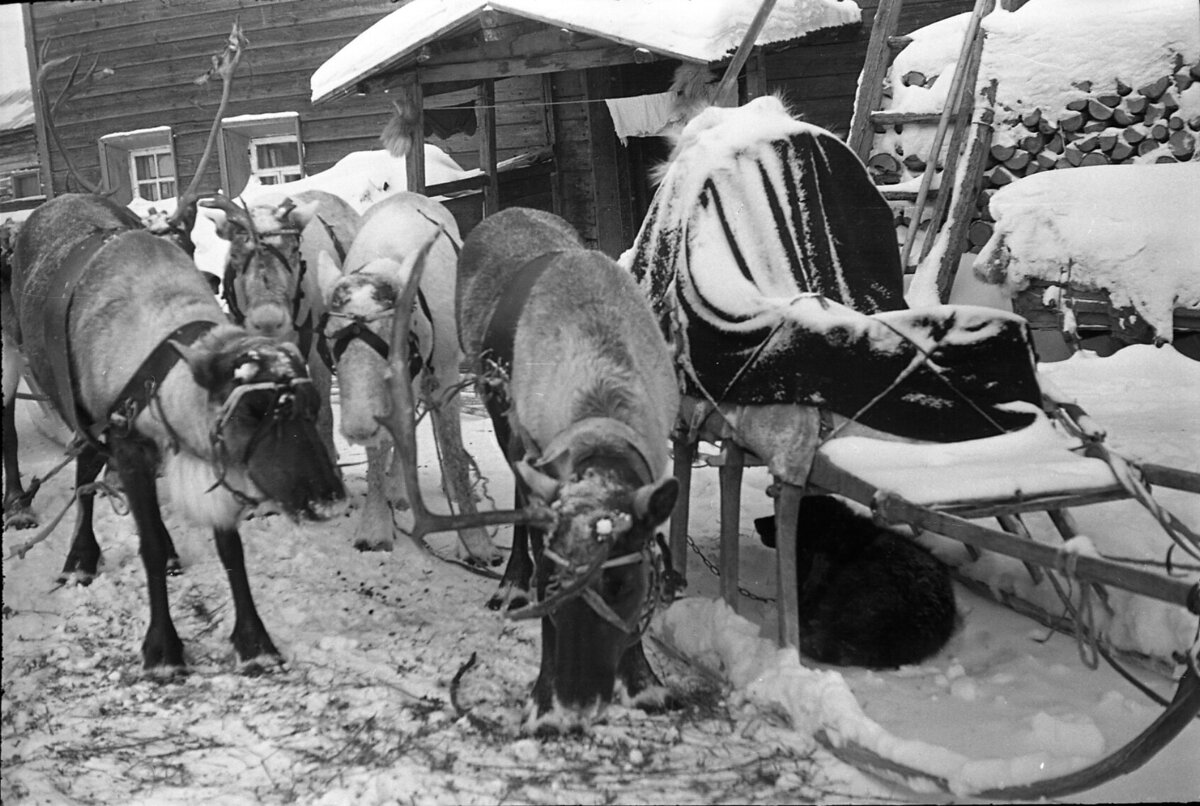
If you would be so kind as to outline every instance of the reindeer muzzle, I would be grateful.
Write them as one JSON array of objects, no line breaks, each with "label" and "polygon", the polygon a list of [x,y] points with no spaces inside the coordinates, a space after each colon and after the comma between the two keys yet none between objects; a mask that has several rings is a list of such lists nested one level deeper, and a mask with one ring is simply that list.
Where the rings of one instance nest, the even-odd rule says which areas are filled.
[{"label": "reindeer muzzle", "polygon": [[345,497],[345,491],[334,464],[316,430],[315,422],[320,400],[309,378],[294,378],[287,382],[269,382],[246,384],[236,387],[222,407],[211,436],[218,456],[246,467],[250,477],[267,498],[282,505],[290,515],[321,520],[327,506]]}]

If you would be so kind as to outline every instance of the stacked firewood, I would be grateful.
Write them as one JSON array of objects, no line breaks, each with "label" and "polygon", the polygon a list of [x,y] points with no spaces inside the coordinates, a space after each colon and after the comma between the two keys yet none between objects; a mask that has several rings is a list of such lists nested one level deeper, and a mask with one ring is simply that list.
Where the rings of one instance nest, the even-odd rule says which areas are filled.
[{"label": "stacked firewood", "polygon": [[[1200,160],[1200,116],[1194,102],[1181,106],[1181,94],[1200,81],[1200,63],[1185,65],[1181,55],[1176,54],[1172,71],[1136,88],[1118,80],[1113,86],[1096,86],[1086,81],[1073,84],[1086,95],[1071,101],[1056,115],[1038,108],[1027,110],[997,109],[997,121],[977,200],[976,211],[968,232],[970,251],[977,251],[991,237],[993,220],[987,208],[990,198],[997,190],[1023,177],[1047,170],[1097,165],[1168,162]],[[878,185],[891,185],[919,176],[925,167],[926,155],[898,153],[899,138],[877,138],[878,152],[871,155],[867,164]],[[931,86],[936,78],[910,72],[899,79],[907,86]],[[897,203],[897,230],[906,231],[909,210]],[[892,123],[898,133],[902,126],[922,125],[932,128],[936,123]]]}]

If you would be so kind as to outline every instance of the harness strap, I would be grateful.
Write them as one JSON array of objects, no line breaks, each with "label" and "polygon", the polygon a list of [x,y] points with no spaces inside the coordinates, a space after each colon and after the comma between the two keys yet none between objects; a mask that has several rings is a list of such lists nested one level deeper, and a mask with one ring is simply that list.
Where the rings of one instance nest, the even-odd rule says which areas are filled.
[{"label": "harness strap", "polygon": [[93,232],[73,247],[58,264],[55,281],[61,292],[47,297],[43,325],[44,341],[52,375],[52,383],[46,390],[69,427],[92,444],[101,447],[91,432],[94,424],[90,416],[80,403],[76,378],[72,368],[72,354],[70,340],[70,314],[75,292],[94,256],[111,240],[129,229],[101,229]]},{"label": "harness strap", "polygon": [[150,404],[164,379],[181,359],[180,353],[170,344],[171,340],[188,347],[216,327],[218,323],[208,320],[198,320],[183,325],[164,338],[143,362],[110,407],[105,422],[104,430],[113,429],[122,436],[130,434],[136,419]]},{"label": "harness strap", "polygon": [[532,258],[514,273],[492,312],[485,330],[479,360],[481,365],[493,364],[504,380],[500,384],[481,384],[480,395],[491,418],[501,445],[511,445],[511,430],[506,416],[511,406],[508,390],[508,380],[511,376],[517,324],[534,286],[550,264],[566,250],[553,250]]},{"label": "harness strap", "polygon": [[347,252],[345,247],[341,242],[332,226],[318,214],[314,218],[321,224],[332,243],[338,258],[339,264],[344,264]]}]

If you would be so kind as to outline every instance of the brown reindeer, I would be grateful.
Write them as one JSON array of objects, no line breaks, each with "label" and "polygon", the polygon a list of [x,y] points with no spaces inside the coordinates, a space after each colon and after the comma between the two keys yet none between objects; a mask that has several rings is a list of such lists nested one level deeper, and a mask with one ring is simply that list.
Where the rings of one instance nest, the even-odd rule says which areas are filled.
[{"label": "brown reindeer", "polygon": [[[667,474],[669,434],[679,403],[670,355],[650,309],[629,275],[602,253],[584,248],[572,228],[557,215],[512,207],[485,219],[466,238],[459,263],[457,302],[460,338],[478,373],[478,390],[488,406],[499,442],[517,477],[518,502],[527,506],[513,512],[450,516],[433,515],[414,494],[414,535],[480,524],[506,521],[528,527],[532,564],[524,530],[516,529],[507,582],[522,587],[534,576],[537,603],[508,613],[515,618],[542,618],[542,665],[529,702],[526,729],[540,732],[578,728],[587,725],[614,696],[637,705],[663,705],[667,694],[646,661],[640,638],[660,597],[666,570],[655,528],[671,514],[680,486]],[[412,395],[406,383],[393,382],[397,403],[387,421],[409,458],[404,467],[410,490],[416,488]],[[397,308],[407,316],[412,301],[411,281]],[[402,355],[394,365],[393,380],[408,372]],[[401,344],[406,332],[402,320],[393,343]]]},{"label": "brown reindeer", "polygon": [[95,574],[100,551],[91,524],[92,484],[107,459],[115,464],[137,526],[148,581],[151,616],[142,650],[145,668],[158,672],[180,669],[184,663],[182,644],[172,623],[167,600],[167,564],[173,549],[160,512],[155,483],[161,462],[173,506],[193,522],[211,527],[231,585],[236,611],[232,643],[243,663],[277,660],[279,654],[259,618],[252,599],[237,526],[243,512],[258,501],[272,500],[296,517],[319,517],[329,504],[345,496],[342,484],[313,427],[317,400],[300,355],[292,345],[232,326],[185,252],[144,230],[129,211],[98,195],[65,194],[39,207],[22,227],[16,245],[12,289],[22,349],[34,378],[82,441],[76,471],[79,519],[64,573]]},{"label": "brown reindeer", "polygon": [[[151,215],[139,222],[148,230],[181,248],[190,258],[196,250],[190,235],[195,222],[199,185],[215,148],[221,120],[228,105],[233,76],[246,43],[239,25],[235,21],[222,53],[213,57],[211,69],[195,83],[203,83],[220,76],[223,86],[222,95],[206,145],[192,180],[176,201],[174,212],[169,214],[151,208]],[[98,58],[80,75],[81,54],[48,59],[50,42],[47,38],[39,53],[40,67],[37,74],[38,94],[51,139],[60,152],[71,177],[90,193],[111,196],[114,190],[91,182],[79,172],[64,145],[54,120],[61,105],[97,81],[113,74],[111,68],[98,69]],[[36,483],[26,492],[20,482],[17,433],[15,423],[15,391],[24,367],[14,329],[6,328],[4,343],[4,460],[5,472],[4,523],[6,528],[31,528],[38,524],[31,505]],[[6,222],[0,247],[0,266],[3,270],[0,299],[4,322],[16,322],[11,299],[11,256],[15,227]],[[69,62],[71,67],[67,80],[56,95],[49,91],[48,76]],[[174,573],[179,570],[178,559],[171,547],[169,565]]]},{"label": "brown reindeer", "polygon": [[[368,448],[367,496],[356,531],[355,545],[363,549],[389,549],[393,547],[392,502],[404,505],[401,479],[386,470],[393,443],[379,421],[393,408],[388,390],[389,342],[397,301],[407,282],[412,256],[436,234],[419,287],[419,318],[407,343],[414,352],[412,379],[429,411],[442,457],[444,491],[464,512],[476,511],[469,476],[470,459],[462,445],[458,394],[462,354],[455,331],[455,277],[459,236],[454,218],[444,206],[419,194],[399,193],[378,202],[365,213],[361,229],[346,258],[343,276],[327,265],[320,275],[333,280],[323,289],[328,303],[328,321],[323,334],[338,375],[342,434],[350,441]],[[498,561],[499,555],[482,528],[463,529],[459,536],[469,561],[488,566]]]},{"label": "brown reindeer", "polygon": [[273,199],[264,198],[246,208],[221,195],[200,200],[200,205],[218,212],[217,234],[230,243],[221,292],[234,323],[243,324],[253,333],[284,338],[296,345],[305,358],[321,401],[317,427],[330,454],[336,456],[331,405],[332,365],[317,358],[317,329],[327,310],[317,273],[321,265],[338,277],[347,251],[357,236],[362,219],[343,199],[325,191],[311,190]]}]

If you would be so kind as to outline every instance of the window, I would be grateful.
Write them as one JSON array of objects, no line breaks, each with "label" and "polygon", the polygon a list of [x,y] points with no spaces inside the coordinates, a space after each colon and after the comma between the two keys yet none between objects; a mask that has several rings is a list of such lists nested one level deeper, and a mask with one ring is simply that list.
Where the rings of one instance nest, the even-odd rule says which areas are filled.
[{"label": "window", "polygon": [[134,197],[149,201],[159,201],[165,199],[173,199],[176,195],[175,169],[174,158],[170,148],[159,148],[136,149],[130,152],[130,165],[132,185]]},{"label": "window", "polygon": [[174,143],[170,127],[163,126],[147,129],[103,135],[99,141],[102,182],[104,187],[115,188],[113,200],[127,206],[135,197],[154,202],[174,198],[178,192]]},{"label": "window", "polygon": [[251,173],[264,184],[279,184],[302,178],[303,174],[300,165],[300,153],[299,144],[294,137],[287,136],[280,137],[256,138],[250,141],[250,153]]},{"label": "window", "polygon": [[221,122],[220,155],[223,188],[232,196],[238,196],[252,176],[265,185],[280,184],[304,177],[303,159],[304,153],[300,132],[298,112],[284,112],[226,118]]},{"label": "window", "polygon": [[12,199],[18,199],[35,198],[43,196],[39,171],[29,171],[15,172],[11,174],[12,190]]}]

